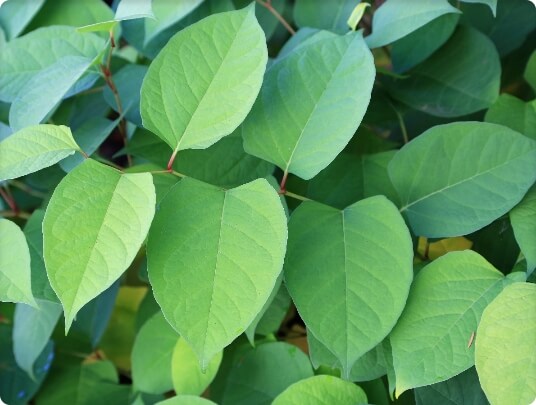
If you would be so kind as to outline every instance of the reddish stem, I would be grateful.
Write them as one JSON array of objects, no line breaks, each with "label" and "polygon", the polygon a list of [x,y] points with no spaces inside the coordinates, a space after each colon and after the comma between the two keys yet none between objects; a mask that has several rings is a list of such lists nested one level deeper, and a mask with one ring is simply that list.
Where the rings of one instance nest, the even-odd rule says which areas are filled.
[{"label": "reddish stem", "polygon": [[13,212],[16,217],[19,213],[19,209],[14,199],[7,191],[2,188],[0,188],[0,195],[6,202],[10,208]]},{"label": "reddish stem", "polygon": [[280,189],[278,193],[281,194],[286,194],[287,190],[286,189],[286,184],[288,176],[288,171],[285,171],[282,178],[280,185]]},{"label": "reddish stem", "polygon": [[173,164],[178,152],[178,150],[175,150],[171,156],[168,162],[167,167],[167,171],[171,173],[173,170],[172,165],[173,167]]},{"label": "reddish stem", "polygon": [[260,0],[256,0],[259,4],[266,8],[269,12],[273,14],[276,19],[280,22],[291,35],[295,35],[296,33],[295,31],[279,12],[272,6],[271,0],[265,0],[267,1]]}]

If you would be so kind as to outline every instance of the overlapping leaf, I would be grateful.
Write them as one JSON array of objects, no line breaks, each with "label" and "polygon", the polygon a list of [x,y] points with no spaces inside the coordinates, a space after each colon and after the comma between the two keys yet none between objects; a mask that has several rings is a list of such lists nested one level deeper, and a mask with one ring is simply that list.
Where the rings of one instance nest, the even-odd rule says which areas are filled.
[{"label": "overlapping leaf", "polygon": [[338,358],[344,374],[348,378],[353,364],[363,355],[381,342],[394,326],[404,307],[413,275],[411,238],[403,220],[393,204],[381,195],[360,201],[342,211],[313,202],[304,203],[293,212],[289,225],[289,243],[285,266],[285,280],[291,296],[309,331]]},{"label": "overlapping leaf", "polygon": [[249,153],[278,165],[283,170],[297,175],[304,179],[310,179],[327,166],[342,150],[353,136],[363,117],[369,102],[375,73],[372,57],[359,32],[341,37],[332,37],[314,42],[307,46],[301,47],[268,70],[260,93],[251,112],[242,126],[245,150]]},{"label": "overlapping leaf", "polygon": [[536,179],[536,142],[509,129],[495,124],[472,122],[461,122],[433,127],[403,147],[395,156],[389,166],[390,177],[401,198],[401,212],[406,215],[415,234],[430,237],[442,237],[466,235],[483,227],[507,212],[517,204]]},{"label": "overlapping leaf", "polygon": [[85,304],[109,287],[123,273],[134,258],[146,235],[154,214],[155,193],[151,175],[147,173],[141,174],[125,174],[89,159],[68,174],[56,188],[48,206],[43,223],[44,249],[44,258],[50,283],[64,307],[67,331],[76,314]]},{"label": "overlapping leaf", "polygon": [[261,179],[227,191],[187,178],[173,187],[161,203],[149,235],[148,246],[148,270],[155,297],[169,322],[194,349],[202,364],[202,368],[206,368],[210,359],[243,332],[261,309],[271,293],[282,268],[287,236],[286,217],[278,195],[266,180]]}]

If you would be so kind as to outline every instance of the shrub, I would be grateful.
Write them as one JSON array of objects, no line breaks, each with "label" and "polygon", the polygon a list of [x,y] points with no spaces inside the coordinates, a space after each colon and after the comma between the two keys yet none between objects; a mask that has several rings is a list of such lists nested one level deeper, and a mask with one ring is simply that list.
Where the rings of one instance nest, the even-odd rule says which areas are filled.
[{"label": "shrub", "polygon": [[7,404],[156,404],[485,404],[528,404],[536,398],[536,290],[532,273],[536,265],[536,9],[528,0],[379,0],[370,5],[353,0],[200,0],[177,2],[162,0],[120,0],[109,6],[100,0],[7,1],[0,9],[0,210],[0,395]]}]

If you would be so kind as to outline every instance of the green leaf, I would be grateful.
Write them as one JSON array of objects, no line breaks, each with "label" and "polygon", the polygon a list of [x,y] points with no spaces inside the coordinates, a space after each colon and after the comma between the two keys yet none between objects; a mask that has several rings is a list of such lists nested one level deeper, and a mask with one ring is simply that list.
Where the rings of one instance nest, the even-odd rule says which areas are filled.
[{"label": "green leaf", "polygon": [[31,260],[31,283],[33,296],[37,299],[59,302],[49,282],[46,271],[43,255],[43,243],[42,224],[45,211],[37,208],[32,214],[26,223],[23,230],[28,244]]},{"label": "green leaf", "polygon": [[524,77],[525,81],[530,85],[535,92],[536,92],[536,51],[533,51],[526,66],[523,77]]},{"label": "green leaf", "polygon": [[289,236],[288,251],[285,263],[285,281],[290,294],[309,331],[335,355],[341,364],[344,376],[348,377],[353,364],[363,355],[381,342],[394,326],[404,307],[413,275],[412,266],[413,251],[410,235],[396,207],[383,196],[376,196],[357,202],[342,211],[313,202],[305,202],[294,211],[289,222]]},{"label": "green leaf", "polygon": [[132,371],[133,385],[136,390],[152,394],[161,394],[171,390],[173,386],[171,370],[172,364],[172,355],[176,344],[180,337],[174,329],[169,324],[160,311],[149,319],[141,328],[135,340],[132,352]]},{"label": "green leaf", "polygon": [[242,127],[246,152],[276,164],[283,170],[307,180],[313,177],[332,162],[347,144],[359,126],[369,102],[375,71],[372,57],[359,32],[344,36],[315,41],[308,46],[303,46],[268,70],[261,92],[252,110]]},{"label": "green leaf", "polygon": [[525,404],[533,403],[536,396],[536,379],[532,378],[536,375],[536,354],[534,350],[536,346],[536,314],[533,309],[536,305],[536,285],[529,283],[516,283],[505,288],[489,306],[485,309],[476,335],[475,346],[476,369],[483,389],[491,405],[508,403]]},{"label": "green leaf", "polygon": [[44,121],[61,101],[73,86],[77,82],[93,63],[91,59],[77,56],[62,57],[56,62],[32,77],[20,91],[20,95],[14,99],[10,110],[9,117],[10,126],[16,131],[28,126],[39,124]]},{"label": "green leaf", "polygon": [[87,303],[106,289],[123,273],[133,260],[145,238],[154,214],[155,192],[150,174],[124,174],[112,168],[88,159],[68,174],[56,188],[47,208],[43,224],[44,246],[44,257],[48,276],[52,287],[63,305],[65,316],[65,325],[68,330],[77,312]]},{"label": "green leaf", "polygon": [[279,328],[284,318],[288,311],[291,302],[290,297],[284,284],[282,284],[283,275],[282,272],[270,296],[261,310],[245,331],[247,337],[250,343],[254,346],[255,344],[255,334],[257,334],[265,336],[271,333],[275,333]]},{"label": "green leaf", "polygon": [[35,380],[34,367],[36,361],[45,348],[58,321],[62,312],[62,306],[58,303],[41,300],[37,300],[38,309],[21,303],[16,305],[14,317],[13,338],[13,350],[16,361],[20,368],[28,373],[31,378]]},{"label": "green leaf", "polygon": [[[492,42],[484,35],[472,28],[465,26],[458,26],[457,30],[444,45],[427,60],[412,70],[409,78],[399,79],[386,78],[385,82],[391,95],[396,99],[414,108],[435,116],[444,117],[455,117],[469,114],[487,108],[497,99],[499,92],[501,69],[499,56]],[[481,66],[487,67],[482,70]]]},{"label": "green leaf", "polygon": [[176,153],[180,150],[189,149],[204,149],[235,130],[250,110],[257,95],[261,85],[267,59],[267,52],[264,35],[254,16],[254,7],[249,7],[242,10],[213,15],[181,31],[172,38],[152,63],[144,80],[141,92],[141,111],[144,127],[155,133],[167,143]]},{"label": "green leaf", "polygon": [[355,0],[333,0],[328,2],[321,0],[297,0],[294,9],[294,20],[299,27],[310,27],[328,30],[341,34],[347,33],[349,29],[347,23],[350,16],[357,3]]},{"label": "green leaf", "polygon": [[534,185],[528,192],[523,199],[510,213],[510,219],[516,240],[522,251],[526,259],[527,265],[527,275],[530,276],[530,275],[536,267],[536,185]]},{"label": "green leaf", "polygon": [[462,2],[467,3],[479,3],[487,5],[489,7],[493,14],[493,16],[496,16],[497,4],[498,0],[461,0]]},{"label": "green leaf", "polygon": [[390,336],[393,353],[393,362],[396,375],[396,397],[408,389],[432,384],[446,380],[464,371],[474,364],[474,346],[469,347],[484,309],[511,280],[505,277],[482,257],[473,251],[448,252],[422,269],[416,277],[409,295],[407,306]]},{"label": "green leaf", "polygon": [[194,349],[205,370],[210,359],[243,332],[261,309],[268,298],[282,269],[287,237],[286,217],[278,195],[266,180],[261,179],[227,191],[186,177],[175,185],[161,203],[154,220],[148,239],[148,270],[155,297],[169,322]]},{"label": "green leaf", "polygon": [[494,104],[490,107],[485,116],[485,121],[506,126],[535,140],[536,140],[536,100],[529,102],[525,102],[514,96],[505,93],[500,95]]},{"label": "green leaf", "polygon": [[55,405],[63,403],[73,405],[83,405],[101,402],[107,404],[127,405],[130,387],[118,384],[118,378],[117,373],[113,365],[110,361],[97,361],[85,363],[75,366],[69,366],[56,369],[48,376],[47,383],[39,393],[37,400],[38,403],[44,405]]},{"label": "green leaf", "polygon": [[[93,34],[80,34],[73,27],[60,26],[41,28],[10,42],[2,48],[0,55],[0,101],[11,102],[20,95],[22,90],[31,78],[41,71],[51,66],[63,57],[72,56],[84,57],[92,60],[99,55],[104,48],[105,44],[104,40]],[[59,4],[60,1],[50,1],[45,4]]]},{"label": "green leaf", "polygon": [[460,14],[444,14],[404,37],[396,41],[392,44],[391,53],[392,61],[394,70],[399,73],[403,73],[427,59],[445,43],[452,35],[460,18]]},{"label": "green leaf", "polygon": [[29,375],[18,367],[15,360],[13,352],[12,330],[11,326],[4,323],[0,323],[0,358],[2,362],[2,367],[0,367],[0,394],[1,400],[10,405],[26,405],[36,393],[46,377],[54,356],[52,349],[52,342],[49,342],[36,361],[33,372],[36,379],[31,379]]},{"label": "green leaf", "polygon": [[32,19],[42,6],[45,0],[10,0],[1,5],[0,10],[0,25],[4,31],[8,40],[12,39],[18,36]]},{"label": "green leaf", "polygon": [[152,10],[152,0],[121,0],[118,5],[115,15],[115,20],[125,20],[141,18],[155,18],[154,14]]},{"label": "green leaf", "polygon": [[39,12],[30,25],[28,30],[33,30],[38,27],[60,25],[68,25],[78,27],[89,25],[100,22],[113,20],[113,12],[103,0],[55,0],[53,1],[46,1],[44,5]]},{"label": "green leaf", "polygon": [[[391,363],[388,360],[388,356],[391,356],[391,348],[388,337],[379,344],[359,358],[354,364],[350,373],[349,381],[369,381],[384,376],[389,368]],[[315,337],[312,333],[308,333],[307,338],[312,365],[316,368],[323,366],[340,369],[341,365],[334,354]]]},{"label": "green leaf", "polygon": [[179,395],[159,402],[154,405],[216,405],[215,403],[207,399],[195,396],[189,395]]},{"label": "green leaf", "polygon": [[317,405],[333,404],[344,405],[356,405],[368,403],[365,392],[358,386],[354,384],[329,375],[318,375],[298,382],[292,385],[288,388],[273,401],[272,405],[296,405],[300,404]]},{"label": "green leaf", "polygon": [[410,2],[403,0],[389,0],[376,10],[373,16],[372,25],[372,34],[365,39],[370,48],[377,48],[391,43],[402,38],[435,19],[445,14],[452,13],[460,13],[460,11],[449,4],[448,0],[413,0]]},{"label": "green leaf", "polygon": [[30,252],[24,234],[16,224],[6,219],[0,218],[0,301],[15,302],[25,303],[35,307],[37,304],[32,294],[31,281]]},{"label": "green leaf", "polygon": [[483,405],[488,403],[484,393],[481,388],[477,373],[473,367],[446,381],[427,386],[422,387],[415,389],[415,395],[416,405],[427,405],[431,404],[438,405]]},{"label": "green leaf", "polygon": [[254,349],[248,351],[244,356],[240,356],[239,360],[234,362],[227,379],[223,397],[219,402],[223,405],[247,405],[251,404],[268,405],[281,393],[290,386],[299,381],[313,376],[313,371],[306,355],[295,346],[282,342],[269,342],[261,345]]},{"label": "green leaf", "polygon": [[0,163],[0,180],[12,179],[29,174],[50,166],[71,155],[80,150],[73,138],[69,127],[44,124],[25,128],[8,137],[0,143],[0,153],[2,156]]},{"label": "green leaf", "polygon": [[171,374],[174,391],[178,394],[182,394],[201,395],[206,389],[212,381],[218,371],[222,359],[223,351],[216,354],[209,363],[207,369],[204,373],[200,367],[197,355],[184,339],[179,339],[174,348],[171,363]]},{"label": "green leaf", "polygon": [[201,4],[203,0],[184,0],[180,2],[171,2],[167,0],[152,0],[152,8],[155,18],[154,20],[145,20],[145,45],[146,45],[163,31],[170,27],[190,13]]},{"label": "green leaf", "polygon": [[352,154],[343,152],[325,169],[316,176],[309,182],[306,195],[313,200],[342,209],[359,200],[377,195],[384,195],[394,202],[398,200],[397,193],[393,186],[389,177],[387,168],[396,151],[388,151],[376,154],[356,156]]},{"label": "green leaf", "polygon": [[394,186],[398,191],[401,202],[400,211],[406,215],[413,230],[416,235],[430,237],[444,237],[466,235],[483,227],[506,213],[518,203],[536,179],[536,142],[509,129],[495,124],[475,122],[460,122],[433,127],[403,147],[392,160],[389,166],[389,173]]}]

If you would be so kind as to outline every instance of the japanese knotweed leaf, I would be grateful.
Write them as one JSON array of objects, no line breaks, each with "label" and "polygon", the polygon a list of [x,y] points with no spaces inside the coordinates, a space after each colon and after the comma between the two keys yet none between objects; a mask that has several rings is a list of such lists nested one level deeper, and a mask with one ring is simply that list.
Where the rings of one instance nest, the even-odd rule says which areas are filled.
[{"label": "japanese knotweed leaf", "polygon": [[341,405],[359,405],[368,403],[367,397],[364,391],[358,386],[350,382],[342,380],[336,377],[328,375],[318,375],[297,382],[290,386],[272,401],[272,405],[297,405],[301,404],[316,405],[334,404]]},{"label": "japanese knotweed leaf", "polygon": [[230,343],[248,327],[267,300],[274,287],[282,268],[287,236],[286,216],[277,192],[265,179],[259,179],[236,188],[226,190],[187,178],[174,185],[160,205],[149,234],[148,245],[148,273],[155,297],[169,322],[191,346],[199,357],[203,370],[207,367],[212,357]]},{"label": "japanese knotweed leaf", "polygon": [[178,395],[160,402],[156,403],[156,405],[216,405],[216,403],[204,398],[196,396],[190,395]]},{"label": "japanese knotweed leaf", "polygon": [[74,56],[83,57],[93,60],[105,48],[105,41],[93,33],[78,33],[74,27],[60,26],[51,26],[40,28],[10,42],[3,47],[0,53],[0,100],[10,102],[20,95],[21,91],[28,81],[40,71],[53,65],[61,58]]},{"label": "japanese knotweed leaf", "polygon": [[412,69],[407,77],[399,78],[386,77],[383,82],[388,90],[390,95],[413,108],[435,116],[444,117],[456,117],[470,114],[487,108],[494,103],[499,95],[501,74],[501,67],[499,55],[496,48],[491,40],[479,31],[468,26],[459,25],[454,33],[445,44],[422,63]]},{"label": "japanese knotweed leaf", "polygon": [[294,9],[294,19],[296,24],[300,27],[311,27],[334,31],[339,34],[343,34],[347,33],[349,28],[347,22],[348,19],[356,5],[357,2],[353,0],[333,0],[328,2],[321,0],[297,0]]},{"label": "japanese knotweed leaf", "polygon": [[476,335],[475,346],[475,359],[478,376],[485,394],[492,405],[509,404],[533,404],[536,397],[536,311],[536,286],[531,283],[514,283],[504,289],[490,305],[485,309]]},{"label": "japanese knotweed leaf", "polygon": [[27,127],[11,135],[0,143],[0,180],[12,179],[23,176],[53,165],[66,157],[71,155],[81,150],[73,138],[71,131],[68,127],[44,124]]},{"label": "japanese knotweed leaf", "polygon": [[136,337],[132,351],[132,372],[133,384],[136,390],[147,393],[154,394],[162,394],[172,389],[172,356],[175,346],[180,338],[177,332],[168,323],[160,311],[159,311],[145,322]]},{"label": "japanese knotweed leaf", "polygon": [[483,310],[507,284],[517,278],[513,277],[506,278],[480,255],[475,252],[468,251],[451,252],[437,259],[420,271],[416,277],[409,295],[407,306],[390,336],[393,354],[394,369],[396,376],[396,393],[397,397],[408,389],[432,384],[446,380],[464,371],[474,364],[474,349],[471,343]]},{"label": "japanese knotweed leaf", "polygon": [[24,235],[22,231],[15,223],[8,220],[0,218],[0,301],[15,302],[25,303],[35,307],[38,307],[32,293],[31,282],[30,252]]},{"label": "japanese knotweed leaf", "polygon": [[480,229],[506,213],[519,202],[536,179],[536,142],[518,133],[500,125],[478,122],[460,122],[433,127],[406,145],[394,156],[389,165],[389,174],[395,188],[399,193],[401,204],[400,211],[406,215],[415,234],[428,237],[444,237],[465,235]]},{"label": "japanese knotweed leaf", "polygon": [[200,366],[199,361],[196,354],[188,343],[183,339],[179,339],[174,348],[171,361],[171,376],[175,393],[187,395],[200,395],[205,391],[216,375],[222,360],[223,352],[220,352],[213,357],[209,363],[207,368],[204,372]]},{"label": "japanese knotweed leaf", "polygon": [[36,308],[20,303],[16,305],[14,316],[13,337],[13,353],[19,367],[23,370],[33,379],[35,379],[34,370],[35,363],[45,348],[49,341],[52,333],[62,313],[62,308],[59,303],[42,300],[37,300],[38,308]]},{"label": "japanese knotweed leaf", "polygon": [[381,342],[394,326],[405,305],[413,275],[412,264],[413,255],[410,234],[401,216],[395,206],[383,196],[376,196],[358,202],[341,211],[315,202],[302,203],[293,213],[289,223],[289,240],[284,272],[287,287],[300,315],[311,333],[336,356],[342,367],[344,375],[347,379],[353,365],[359,358]]},{"label": "japanese knotweed leaf", "polygon": [[260,89],[267,60],[267,52],[264,33],[256,20],[253,7],[248,7],[242,10],[216,14],[206,18],[184,29],[174,36],[162,50],[150,66],[141,88],[141,113],[144,126],[164,140],[175,152],[186,149],[204,149],[235,130],[248,114]]},{"label": "japanese knotweed leaf", "polygon": [[534,185],[525,196],[521,202],[510,212],[510,219],[514,234],[517,242],[526,259],[527,265],[527,272],[529,276],[536,266],[536,185]]},{"label": "japanese knotweed leaf", "polygon": [[403,0],[390,0],[382,5],[374,14],[372,24],[372,34],[367,37],[366,41],[370,48],[377,48],[391,43],[402,38],[435,19],[445,14],[452,13],[461,13],[458,9],[449,4],[448,0],[413,0],[409,1]]},{"label": "japanese knotweed leaf", "polygon": [[516,97],[506,93],[502,93],[496,101],[487,111],[485,117],[485,121],[497,124],[503,125],[536,140],[536,100],[526,102]]},{"label": "japanese knotweed leaf", "polygon": [[155,190],[150,173],[132,174],[124,174],[115,169],[92,160],[88,159],[67,175],[56,188],[48,205],[43,223],[44,259],[50,283],[63,306],[65,314],[65,325],[68,330],[78,311],[87,303],[108,288],[123,273],[133,260],[145,238],[154,215],[155,203]]},{"label": "japanese knotweed leaf", "polygon": [[330,36],[326,39],[312,42],[310,45],[301,47],[268,70],[260,93],[251,112],[242,126],[245,150],[249,153],[278,165],[283,170],[294,174],[306,180],[311,178],[331,163],[347,144],[359,126],[369,103],[375,75],[375,69],[371,53],[363,40],[361,33],[353,33],[343,36]]},{"label": "japanese knotweed leaf", "polygon": [[253,349],[249,349],[239,356],[235,354],[234,362],[229,369],[222,397],[218,402],[222,405],[248,405],[253,404],[266,405],[271,404],[275,398],[291,385],[299,381],[310,377],[314,375],[309,359],[298,347],[285,342],[270,342],[264,343]]}]

